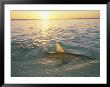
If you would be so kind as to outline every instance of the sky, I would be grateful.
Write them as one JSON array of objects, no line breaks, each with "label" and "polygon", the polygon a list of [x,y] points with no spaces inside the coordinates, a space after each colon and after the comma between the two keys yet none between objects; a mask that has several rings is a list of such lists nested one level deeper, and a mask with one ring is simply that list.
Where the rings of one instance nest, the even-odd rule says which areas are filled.
[{"label": "sky", "polygon": [[31,11],[33,10],[30,11],[26,10],[28,11],[18,10],[12,10],[11,13],[11,19],[64,19],[79,18],[100,18],[100,11],[98,10],[83,10],[79,11],[81,10],[69,11]]}]

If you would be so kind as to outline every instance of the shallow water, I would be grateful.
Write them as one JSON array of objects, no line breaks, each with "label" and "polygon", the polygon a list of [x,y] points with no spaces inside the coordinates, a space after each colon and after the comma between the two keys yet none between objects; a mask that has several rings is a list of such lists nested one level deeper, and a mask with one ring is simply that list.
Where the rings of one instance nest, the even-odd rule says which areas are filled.
[{"label": "shallow water", "polygon": [[[65,76],[63,77],[70,76],[100,76],[100,28],[100,20],[98,19],[71,19],[67,20],[48,20],[48,22],[44,22],[43,20],[11,20],[11,75],[14,76],[27,76],[25,77],[32,76]],[[84,59],[79,58],[73,59],[67,63],[63,63],[62,65],[58,66],[61,62],[62,64],[62,59],[54,59],[50,61],[53,63],[48,63],[45,65],[39,62],[45,61],[43,62],[48,62],[48,57],[46,61],[46,58],[45,58],[48,52],[49,53],[55,52],[55,43],[57,42],[61,42],[65,51],[66,52],[74,54],[82,55],[87,57],[88,58]],[[63,58],[66,56],[62,56]],[[68,57],[70,56],[69,54]]]}]

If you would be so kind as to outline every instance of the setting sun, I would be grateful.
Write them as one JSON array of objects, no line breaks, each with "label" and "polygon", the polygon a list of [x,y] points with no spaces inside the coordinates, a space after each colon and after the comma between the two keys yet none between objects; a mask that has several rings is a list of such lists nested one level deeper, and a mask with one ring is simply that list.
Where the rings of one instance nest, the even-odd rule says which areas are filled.
[{"label": "setting sun", "polygon": [[41,17],[45,20],[47,20],[49,16],[49,12],[47,11],[41,11],[40,14],[41,12]]}]

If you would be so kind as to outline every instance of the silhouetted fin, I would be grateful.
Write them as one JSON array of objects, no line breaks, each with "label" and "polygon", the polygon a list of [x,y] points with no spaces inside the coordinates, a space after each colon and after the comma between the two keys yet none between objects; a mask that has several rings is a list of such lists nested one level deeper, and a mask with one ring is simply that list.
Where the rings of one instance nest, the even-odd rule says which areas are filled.
[{"label": "silhouetted fin", "polygon": [[61,43],[56,43],[56,52],[59,53],[64,53],[64,49],[61,45]]}]

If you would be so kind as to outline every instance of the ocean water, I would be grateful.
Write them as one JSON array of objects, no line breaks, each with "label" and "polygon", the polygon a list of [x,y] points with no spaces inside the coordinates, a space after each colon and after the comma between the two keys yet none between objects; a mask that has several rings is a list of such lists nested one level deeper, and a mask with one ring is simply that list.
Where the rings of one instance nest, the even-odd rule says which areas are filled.
[{"label": "ocean water", "polygon": [[[64,20],[47,20],[49,21],[43,20],[11,20],[11,76],[18,77],[61,77],[91,77],[100,76],[100,19],[66,19]],[[60,66],[56,66],[62,61],[60,59],[56,59],[52,60],[52,64],[48,63],[44,66],[44,64],[40,64],[41,60],[46,61],[45,56],[49,53],[54,53],[55,51],[55,46],[56,42],[60,42],[62,45],[65,51],[72,54],[76,54],[88,57],[88,59],[82,60],[83,59],[76,60],[74,59],[67,63]]]}]

